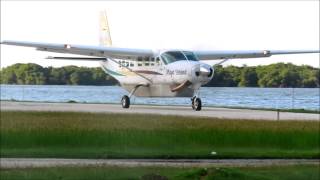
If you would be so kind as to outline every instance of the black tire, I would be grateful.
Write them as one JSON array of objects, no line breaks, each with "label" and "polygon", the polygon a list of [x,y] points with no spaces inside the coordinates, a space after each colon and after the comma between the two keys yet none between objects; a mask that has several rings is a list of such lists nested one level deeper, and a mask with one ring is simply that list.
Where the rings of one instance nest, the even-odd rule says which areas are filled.
[{"label": "black tire", "polygon": [[122,107],[125,108],[129,108],[130,104],[130,98],[126,95],[125,94],[122,98],[121,103]]},{"label": "black tire", "polygon": [[192,107],[195,111],[200,111],[202,108],[202,103],[200,98],[195,98],[193,102]]},{"label": "black tire", "polygon": [[191,98],[192,108],[194,110],[195,110],[194,101],[196,97],[195,96]]}]

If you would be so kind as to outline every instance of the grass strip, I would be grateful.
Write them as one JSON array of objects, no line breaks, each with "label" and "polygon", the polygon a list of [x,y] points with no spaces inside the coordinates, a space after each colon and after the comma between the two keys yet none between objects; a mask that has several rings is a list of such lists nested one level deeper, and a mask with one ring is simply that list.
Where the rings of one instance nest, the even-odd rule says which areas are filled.
[{"label": "grass strip", "polygon": [[82,113],[70,112],[22,112],[2,111],[0,132],[1,138],[1,157],[48,157],[71,158],[320,158],[320,147],[319,122],[311,121],[278,121],[226,120],[213,118],[147,115]]},{"label": "grass strip", "polygon": [[39,168],[17,169],[2,169],[0,175],[0,179],[21,180],[35,179],[39,180],[43,179],[50,180],[54,180],[58,179],[65,180],[71,180],[78,179],[76,180],[99,179],[111,179],[115,180],[119,179],[140,179],[144,180],[157,179],[162,180],[169,179],[198,180],[196,179],[208,180],[212,179],[219,180],[282,180],[317,180],[320,178],[319,171],[320,166],[314,165],[312,166],[300,165],[294,166],[251,167],[235,168],[191,168],[180,168],[158,167],[115,167],[111,166],[87,167],[63,167]]}]

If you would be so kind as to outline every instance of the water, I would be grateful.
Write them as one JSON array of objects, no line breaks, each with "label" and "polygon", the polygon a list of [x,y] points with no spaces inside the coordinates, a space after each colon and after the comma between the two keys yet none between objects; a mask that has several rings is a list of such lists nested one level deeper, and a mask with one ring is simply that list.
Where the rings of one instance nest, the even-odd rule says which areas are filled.
[{"label": "water", "polygon": [[[314,110],[319,110],[319,106],[320,102],[319,97],[320,95],[319,88],[247,88],[238,88],[228,87],[224,88],[212,87],[202,87],[200,90],[200,95],[204,106],[242,107],[255,108],[303,109]],[[90,103],[115,103],[119,104],[122,96],[128,93],[120,87],[116,86],[71,86],[65,85],[61,86],[51,85],[1,85],[1,100],[31,101],[44,102],[65,102],[72,101]],[[190,98],[141,98],[134,97],[130,100],[132,104],[172,105],[190,105]]]}]

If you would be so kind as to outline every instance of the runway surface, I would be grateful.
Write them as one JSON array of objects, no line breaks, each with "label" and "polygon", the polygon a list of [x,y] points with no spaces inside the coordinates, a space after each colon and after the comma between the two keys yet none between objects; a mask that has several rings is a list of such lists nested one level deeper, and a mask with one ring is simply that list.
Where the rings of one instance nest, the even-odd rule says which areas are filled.
[{"label": "runway surface", "polygon": [[[242,109],[219,108],[209,107],[205,107],[200,111],[193,111],[191,107],[185,106],[162,106],[140,105],[131,105],[129,109],[123,109],[120,104],[92,104],[70,103],[51,103],[29,102],[21,102],[1,101],[1,111],[5,110],[8,111],[60,111],[83,112],[112,113],[123,113],[150,114],[169,115],[184,116],[207,117],[211,117],[229,119],[246,119],[257,120],[261,119],[266,120],[277,120],[277,112],[275,111],[254,110]],[[300,113],[280,112],[279,120],[309,120],[320,121],[320,114]]]},{"label": "runway surface", "polygon": [[0,169],[21,168],[25,168],[48,167],[60,167],[71,166],[75,167],[92,166],[120,166],[127,167],[150,166],[154,166],[158,167],[162,166],[169,167],[244,167],[251,166],[255,167],[262,166],[270,166],[275,165],[279,166],[286,165],[319,165],[319,159],[231,159],[209,160],[210,159],[202,160],[198,160],[180,159],[176,160],[154,159],[67,159],[45,158],[1,158]]}]

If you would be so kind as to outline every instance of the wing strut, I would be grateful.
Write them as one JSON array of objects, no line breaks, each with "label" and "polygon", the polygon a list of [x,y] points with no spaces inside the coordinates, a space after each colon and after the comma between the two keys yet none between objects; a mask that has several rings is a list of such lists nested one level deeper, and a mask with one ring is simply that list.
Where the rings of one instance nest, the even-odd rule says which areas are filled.
[{"label": "wing strut", "polygon": [[230,59],[225,59],[213,65],[213,67],[217,66],[224,63],[225,62],[229,60]]}]

